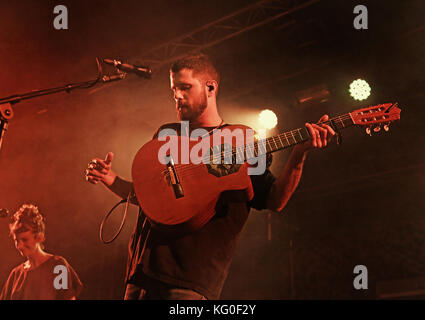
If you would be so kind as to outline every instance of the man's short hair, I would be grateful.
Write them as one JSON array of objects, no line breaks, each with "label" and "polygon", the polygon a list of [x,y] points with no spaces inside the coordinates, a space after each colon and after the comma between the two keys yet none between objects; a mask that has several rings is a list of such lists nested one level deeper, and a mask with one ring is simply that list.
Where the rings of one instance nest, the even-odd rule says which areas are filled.
[{"label": "man's short hair", "polygon": [[170,72],[177,73],[183,69],[187,68],[188,69],[193,70],[193,76],[201,76],[205,80],[215,80],[219,84],[220,77],[214,65],[211,60],[207,55],[203,54],[197,54],[182,58],[174,62],[170,68]]}]

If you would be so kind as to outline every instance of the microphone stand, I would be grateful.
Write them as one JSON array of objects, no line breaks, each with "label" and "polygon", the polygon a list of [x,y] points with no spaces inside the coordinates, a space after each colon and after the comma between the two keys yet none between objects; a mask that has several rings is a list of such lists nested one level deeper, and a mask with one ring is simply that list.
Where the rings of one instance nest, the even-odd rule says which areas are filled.
[{"label": "microphone stand", "polygon": [[68,84],[64,86],[53,88],[46,89],[36,90],[21,94],[17,94],[9,96],[4,98],[0,98],[0,151],[5,133],[7,130],[9,120],[13,118],[14,114],[12,106],[13,105],[24,100],[30,99],[41,96],[60,92],[65,91],[68,93],[75,89],[83,89],[90,88],[99,83],[106,83],[125,79],[128,73],[118,70],[117,69],[118,74],[108,75],[102,75],[102,68],[98,58],[96,58],[97,65],[98,71],[98,76],[96,79],[88,81]]}]

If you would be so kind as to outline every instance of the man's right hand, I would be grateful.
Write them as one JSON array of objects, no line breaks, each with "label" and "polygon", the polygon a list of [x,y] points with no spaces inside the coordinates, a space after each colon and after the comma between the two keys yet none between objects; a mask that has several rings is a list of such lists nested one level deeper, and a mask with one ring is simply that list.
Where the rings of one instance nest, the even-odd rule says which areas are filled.
[{"label": "man's right hand", "polygon": [[85,172],[86,181],[96,185],[99,181],[104,183],[108,187],[112,185],[115,180],[117,175],[111,170],[111,163],[114,156],[112,152],[108,152],[106,156],[105,160],[97,158],[91,160]]}]

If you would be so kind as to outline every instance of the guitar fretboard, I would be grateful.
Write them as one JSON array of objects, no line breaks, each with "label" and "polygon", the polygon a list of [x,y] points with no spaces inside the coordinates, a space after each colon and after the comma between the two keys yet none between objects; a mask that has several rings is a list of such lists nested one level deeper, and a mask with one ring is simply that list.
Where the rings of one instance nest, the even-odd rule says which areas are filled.
[{"label": "guitar fretboard", "polygon": [[[295,145],[307,141],[310,137],[308,130],[305,126],[304,128],[300,128],[279,134],[275,136],[260,140],[254,143],[234,148],[232,153],[233,157],[243,157],[245,155],[247,160],[251,158],[258,157],[258,154],[262,154],[275,152]],[[328,125],[337,130],[343,129],[353,125],[354,123],[349,113],[328,120],[323,123]]]}]

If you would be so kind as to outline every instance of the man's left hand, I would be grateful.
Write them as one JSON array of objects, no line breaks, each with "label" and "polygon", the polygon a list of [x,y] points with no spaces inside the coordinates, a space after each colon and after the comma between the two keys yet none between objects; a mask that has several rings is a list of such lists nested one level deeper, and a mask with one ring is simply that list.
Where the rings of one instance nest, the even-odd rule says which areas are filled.
[{"label": "man's left hand", "polygon": [[308,130],[310,135],[310,139],[304,143],[298,145],[294,148],[298,149],[297,151],[305,152],[311,149],[318,148],[322,148],[326,147],[336,133],[331,127],[323,122],[328,121],[330,116],[325,115],[320,118],[317,124],[313,124],[307,123],[305,125]]}]

